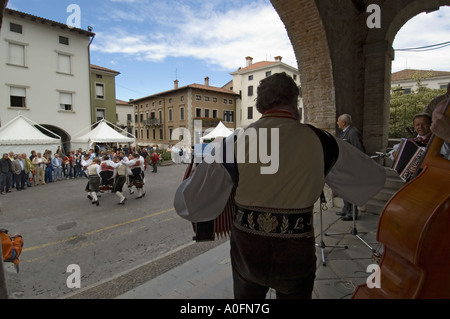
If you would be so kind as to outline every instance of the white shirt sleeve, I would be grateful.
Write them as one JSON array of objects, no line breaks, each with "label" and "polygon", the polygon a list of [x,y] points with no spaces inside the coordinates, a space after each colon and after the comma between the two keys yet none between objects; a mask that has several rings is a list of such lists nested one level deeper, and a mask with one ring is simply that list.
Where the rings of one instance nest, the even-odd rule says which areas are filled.
[{"label": "white shirt sleeve", "polygon": [[229,174],[223,165],[215,162],[210,164],[203,162],[198,165],[192,175],[181,183],[175,194],[174,203],[174,207],[179,216],[192,222],[201,222],[213,220],[221,214],[228,200],[233,187],[233,183]]},{"label": "white shirt sleeve", "polygon": [[333,191],[336,195],[358,206],[362,206],[370,199],[378,193],[384,186],[386,178],[386,173],[384,168],[368,156],[350,144],[336,138],[339,148],[339,156],[337,161],[325,179],[326,183]]}]

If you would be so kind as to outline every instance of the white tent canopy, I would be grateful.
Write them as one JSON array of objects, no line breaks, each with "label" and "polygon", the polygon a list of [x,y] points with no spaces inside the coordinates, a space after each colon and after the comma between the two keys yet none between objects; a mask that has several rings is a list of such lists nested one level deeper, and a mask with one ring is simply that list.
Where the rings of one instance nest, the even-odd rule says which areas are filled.
[{"label": "white tent canopy", "polygon": [[216,128],[214,128],[211,132],[201,138],[204,140],[213,139],[219,137],[227,137],[232,134],[233,134],[233,131],[228,128],[221,122],[220,121]]},{"label": "white tent canopy", "polygon": [[76,149],[81,148],[85,150],[92,147],[93,143],[117,143],[122,144],[135,143],[135,138],[126,136],[116,130],[109,125],[111,125],[119,129],[126,134],[131,135],[127,132],[121,129],[110,123],[104,119],[92,125],[93,126],[98,123],[98,125],[88,133],[81,136],[72,138],[72,149]]},{"label": "white tent canopy", "polygon": [[[8,153],[11,151],[16,154],[25,153],[29,156],[32,150],[43,153],[47,149],[52,150],[53,154],[61,144],[61,137],[27,118],[19,114],[18,116],[0,128],[0,154]],[[35,127],[37,126],[49,132],[58,138],[53,138],[41,132],[41,131]]]}]

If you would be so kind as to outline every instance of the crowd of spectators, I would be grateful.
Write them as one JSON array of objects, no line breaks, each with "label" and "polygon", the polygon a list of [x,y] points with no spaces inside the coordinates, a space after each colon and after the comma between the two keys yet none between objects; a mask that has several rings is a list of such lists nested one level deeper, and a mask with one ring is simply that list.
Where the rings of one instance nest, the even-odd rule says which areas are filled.
[{"label": "crowd of spectators", "polygon": [[[145,148],[138,150],[126,147],[122,148],[100,146],[96,145],[94,148],[87,151],[80,149],[71,151],[66,153],[60,148],[54,153],[48,149],[43,152],[38,152],[33,149],[29,155],[24,153],[16,154],[12,151],[4,154],[0,160],[0,195],[5,195],[15,189],[20,191],[32,186],[45,185],[49,183],[60,181],[64,179],[86,178],[82,164],[82,160],[86,154],[97,156],[110,155],[112,157],[122,151],[126,151],[127,153],[136,152],[145,158],[145,168],[147,168],[147,163],[152,163],[154,149],[149,150]],[[16,165],[12,164],[16,161]],[[18,168],[14,171],[14,167]]]}]

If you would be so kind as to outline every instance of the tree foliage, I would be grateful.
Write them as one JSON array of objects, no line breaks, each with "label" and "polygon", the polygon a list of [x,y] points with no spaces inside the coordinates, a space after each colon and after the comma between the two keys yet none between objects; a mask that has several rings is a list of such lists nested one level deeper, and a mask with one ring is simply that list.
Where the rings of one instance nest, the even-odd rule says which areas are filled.
[{"label": "tree foliage", "polygon": [[426,107],[432,99],[442,94],[445,94],[446,90],[444,89],[432,89],[421,87],[417,92],[413,92],[409,94],[406,94],[402,91],[395,91],[391,93],[390,110],[390,123],[389,138],[411,137],[414,115],[421,113],[425,110]]}]

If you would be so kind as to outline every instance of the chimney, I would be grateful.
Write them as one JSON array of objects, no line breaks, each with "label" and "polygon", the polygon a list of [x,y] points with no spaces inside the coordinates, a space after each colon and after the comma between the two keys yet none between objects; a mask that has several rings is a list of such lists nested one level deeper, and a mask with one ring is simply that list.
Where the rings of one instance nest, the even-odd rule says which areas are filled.
[{"label": "chimney", "polygon": [[275,59],[275,61],[280,62],[282,61],[282,57],[280,56],[276,56]]},{"label": "chimney", "polygon": [[209,77],[205,77],[205,86],[209,86]]},{"label": "chimney", "polygon": [[178,89],[178,85],[179,81],[177,80],[175,80],[174,83],[174,89]]},{"label": "chimney", "polygon": [[246,59],[246,67],[251,66],[252,64],[252,62],[253,58],[249,56],[247,56]]}]

